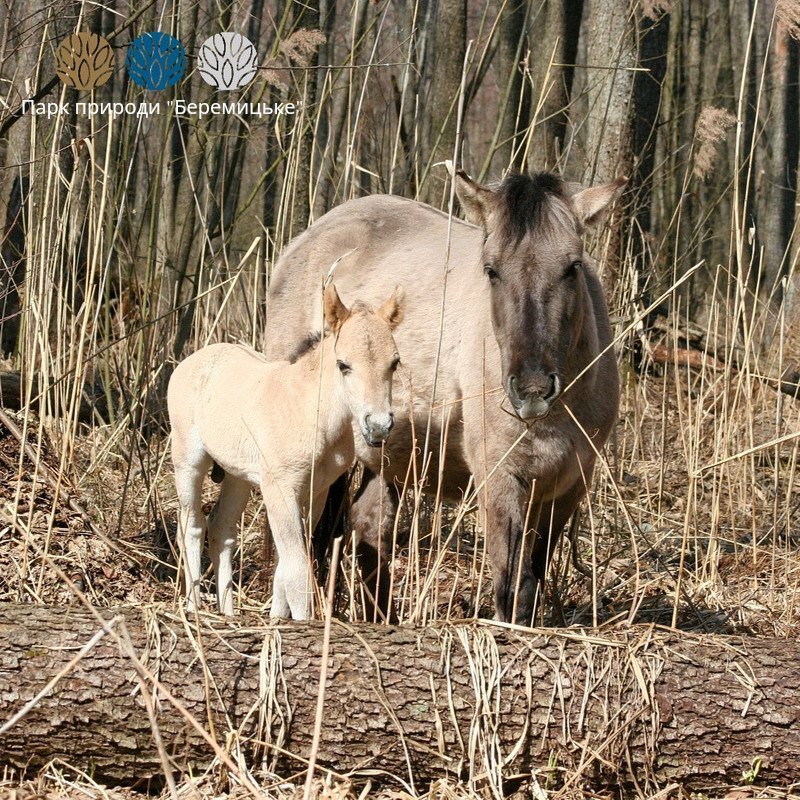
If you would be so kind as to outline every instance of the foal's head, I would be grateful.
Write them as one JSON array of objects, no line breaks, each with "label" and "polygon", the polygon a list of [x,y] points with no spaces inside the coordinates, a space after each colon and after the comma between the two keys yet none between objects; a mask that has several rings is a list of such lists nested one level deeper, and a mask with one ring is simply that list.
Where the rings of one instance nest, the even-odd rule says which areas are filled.
[{"label": "foal's head", "polygon": [[403,318],[403,289],[398,285],[391,296],[376,310],[357,300],[349,309],[343,304],[334,285],[330,283],[324,292],[324,307],[325,321],[336,337],[334,347],[338,379],[342,381],[347,404],[353,417],[358,423],[365,440],[371,446],[377,447],[387,438],[394,424],[392,408],[392,386],[394,374],[400,362],[392,332]]},{"label": "foal's head", "polygon": [[584,273],[582,236],[584,228],[597,223],[626,182],[624,178],[599,187],[573,192],[565,182],[553,174],[509,175],[496,191],[477,184],[463,172],[456,173],[456,191],[469,220],[484,229],[482,260],[485,279],[490,282],[492,324],[501,354],[504,390],[520,419],[535,419],[547,415],[566,383],[575,372],[574,354],[586,320],[592,309]]}]

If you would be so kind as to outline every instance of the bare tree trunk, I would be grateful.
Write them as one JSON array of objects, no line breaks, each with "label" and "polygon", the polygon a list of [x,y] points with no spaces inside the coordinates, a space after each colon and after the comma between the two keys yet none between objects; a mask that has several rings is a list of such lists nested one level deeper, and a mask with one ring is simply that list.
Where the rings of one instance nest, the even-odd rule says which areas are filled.
[{"label": "bare tree trunk", "polygon": [[546,0],[535,4],[536,10],[529,11],[528,42],[532,88],[530,103],[530,115],[538,113],[532,121],[537,123],[532,135],[528,164],[531,170],[554,169],[560,164],[569,118],[569,107],[580,28],[583,0]]},{"label": "bare tree trunk", "polygon": [[[582,33],[585,37],[585,73],[583,85],[586,107],[582,178],[584,185],[603,183],[623,175],[631,175],[633,164],[633,89],[635,70],[637,66],[637,48],[635,4],[629,0],[587,0],[584,4]],[[626,204],[619,204],[607,229],[602,260],[604,267],[602,278],[607,296],[612,297],[618,280],[625,246],[623,233],[628,227]]]},{"label": "bare tree trunk", "polygon": [[430,38],[426,47],[425,65],[427,86],[425,109],[427,113],[422,149],[423,174],[428,176],[423,186],[421,199],[431,203],[442,194],[446,172],[430,172],[433,163],[449,159],[459,160],[459,155],[456,151],[456,141],[458,105],[466,48],[466,0],[432,0]]},{"label": "bare tree trunk", "polygon": [[[760,9],[760,30],[765,40],[765,51],[758,71],[764,70],[764,85],[760,102],[759,137],[763,144],[756,152],[757,176],[757,232],[763,251],[759,288],[768,308],[776,310],[782,298],[781,280],[790,270],[795,221],[795,205],[797,197],[797,173],[800,144],[798,137],[798,63],[798,42],[792,39],[785,25],[773,18],[774,3],[768,3]],[[767,324],[765,328],[765,344],[769,346],[771,357],[779,356],[778,349],[781,339],[776,333],[776,324]],[[793,331],[785,342],[788,346],[785,352],[795,364],[800,363],[800,346]],[[788,306],[790,327],[794,329],[800,321],[794,321],[794,298]]]},{"label": "bare tree trunk", "polygon": [[511,0],[502,7],[498,33],[499,43],[496,56],[499,94],[498,98],[497,119],[493,142],[480,174],[484,177],[487,171],[498,177],[510,169],[520,169],[523,165],[524,150],[521,146],[521,139],[527,129],[530,118],[530,92],[522,73],[522,61],[527,55],[527,39],[526,35],[531,3],[518,0]]},{"label": "bare tree trunk", "polygon": [[15,352],[21,323],[21,295],[26,272],[25,248],[26,208],[29,185],[29,176],[17,175],[13,181],[6,211],[6,220],[0,243],[0,347],[3,355]]},{"label": "bare tree trunk", "polygon": [[[314,123],[319,97],[319,84],[317,70],[305,71],[301,84],[302,92],[298,95],[302,101],[302,110],[299,124],[304,126],[299,134],[300,139],[297,157],[297,164],[294,180],[294,188],[290,226],[287,231],[288,238],[298,235],[308,226],[311,210],[311,199],[310,188],[312,156],[314,145]],[[310,28],[315,29],[319,28],[321,19],[320,0],[298,4],[293,29]],[[319,52],[314,57],[314,64],[319,66]]]},{"label": "bare tree trunk", "polygon": [[[316,217],[321,216],[333,206],[338,177],[336,167],[339,158],[343,134],[349,114],[349,104],[352,99],[351,89],[353,77],[350,69],[343,69],[332,79],[331,94],[326,115],[326,135],[323,140],[325,148],[319,170],[319,187],[315,198],[314,211]],[[357,0],[350,29],[352,33],[347,57],[342,59],[343,64],[352,67],[358,63],[362,50],[367,22],[368,0]],[[333,31],[329,30],[329,51],[333,56],[334,48]],[[329,63],[337,63],[332,56]]]},{"label": "bare tree trunk", "polygon": [[587,22],[586,55],[588,110],[584,179],[587,184],[608,181],[622,174],[630,174],[632,162],[632,121],[631,114],[634,74],[637,63],[636,30],[634,10],[630,0],[585,0],[584,17]]},{"label": "bare tree trunk", "polygon": [[630,180],[630,193],[634,200],[634,207],[631,213],[636,223],[631,232],[631,250],[639,272],[639,288],[647,292],[649,279],[654,272],[649,245],[654,177],[656,166],[656,140],[662,100],[662,92],[666,76],[670,21],[669,14],[664,13],[660,18],[641,17],[638,27],[638,62],[648,70],[636,73],[633,86],[634,109],[633,132],[633,151],[636,155]]},{"label": "bare tree trunk", "polygon": [[[645,626],[619,631],[515,631],[475,622],[418,629],[333,623],[319,765],[339,771],[378,770],[421,785],[442,775],[500,789],[504,776],[532,774],[556,783],[564,773],[575,775],[581,786],[652,793],[676,780],[688,788],[740,781],[743,769],[761,758],[759,781],[782,786],[800,780],[800,648],[795,641],[690,635]],[[222,745],[236,741],[244,756],[287,774],[302,768],[312,742],[323,630],[320,623],[268,625],[256,619],[202,616],[200,624],[150,609],[101,612],[114,626],[103,637],[97,619],[86,610],[0,604],[0,725],[30,703],[28,713],[0,736],[0,763],[33,770],[57,756],[92,773],[95,779],[122,782],[158,780],[162,770],[142,696],[142,685],[155,697],[157,725],[173,770],[202,769],[214,758],[210,747],[176,707],[173,698]],[[158,687],[131,662],[122,643],[127,635],[138,660],[160,681]],[[55,686],[37,696],[59,674]],[[91,649],[79,653],[95,637]]]}]

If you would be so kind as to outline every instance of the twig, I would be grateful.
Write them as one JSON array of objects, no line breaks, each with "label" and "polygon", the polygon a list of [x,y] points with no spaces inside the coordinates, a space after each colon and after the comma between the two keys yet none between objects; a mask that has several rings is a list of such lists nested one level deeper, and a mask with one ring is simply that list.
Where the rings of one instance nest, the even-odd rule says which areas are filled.
[{"label": "twig", "polygon": [[304,800],[310,800],[314,773],[316,764],[321,736],[322,721],[324,710],[325,690],[327,678],[333,605],[337,571],[342,541],[342,537],[338,536],[334,541],[333,548],[331,570],[329,577],[327,591],[327,605],[325,611],[325,622],[320,671],[319,685],[313,735],[309,757],[309,761],[304,790]]}]

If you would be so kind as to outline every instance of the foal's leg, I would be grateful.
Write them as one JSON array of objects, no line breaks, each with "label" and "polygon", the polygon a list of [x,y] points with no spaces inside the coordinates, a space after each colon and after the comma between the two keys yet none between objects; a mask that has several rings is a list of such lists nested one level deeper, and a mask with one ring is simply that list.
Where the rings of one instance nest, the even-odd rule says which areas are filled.
[{"label": "foal's leg", "polygon": [[[536,601],[537,581],[533,571],[530,556],[536,534],[533,528],[537,513],[536,508],[531,509],[526,532],[525,525],[530,493],[516,477],[498,470],[489,480],[485,491],[481,490],[478,495],[483,521],[484,534],[492,568],[496,617],[499,621],[514,622],[524,625],[531,625]],[[476,484],[481,482],[476,475]]]},{"label": "foal's leg", "polygon": [[296,620],[304,620],[309,618],[312,592],[310,566],[305,541],[303,521],[297,501],[291,490],[280,491],[275,485],[261,485],[271,531],[278,555],[278,560],[273,583],[273,597],[271,611],[273,617],[290,617]]},{"label": "foal's leg", "polygon": [[207,521],[202,509],[201,496],[203,480],[208,466],[204,462],[200,464],[185,463],[175,468],[175,478],[180,510],[178,538],[183,564],[187,610],[193,610],[199,602],[198,587],[201,574],[201,553]]},{"label": "foal's leg", "polygon": [[353,501],[351,509],[351,525],[354,532],[357,556],[363,582],[367,591],[365,612],[368,622],[385,620],[396,624],[397,618],[390,595],[390,578],[389,565],[392,555],[392,536],[398,505],[397,495],[394,489],[385,482],[383,478],[365,467],[362,483]]},{"label": "foal's leg", "polygon": [[233,615],[233,605],[232,558],[237,540],[238,525],[250,495],[251,487],[249,483],[227,473],[223,481],[218,502],[208,522],[208,530],[209,550],[216,578],[216,583],[218,610],[225,615]]}]

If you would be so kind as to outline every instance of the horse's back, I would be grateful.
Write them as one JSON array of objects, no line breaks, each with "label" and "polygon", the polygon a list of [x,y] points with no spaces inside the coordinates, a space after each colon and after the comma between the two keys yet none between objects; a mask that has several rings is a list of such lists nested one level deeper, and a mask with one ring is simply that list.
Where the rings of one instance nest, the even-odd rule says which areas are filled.
[{"label": "horse's back", "polygon": [[[448,244],[448,216],[425,204],[392,195],[372,195],[349,201],[331,210],[289,244],[272,271],[268,296],[265,352],[268,358],[288,358],[299,341],[322,326],[322,281],[330,272],[346,303],[356,298],[378,306],[398,283],[413,300],[408,304],[406,318],[429,319],[441,301],[444,275],[444,261]],[[478,229],[452,217],[455,250],[463,249],[466,232],[468,252],[480,238]]]}]

